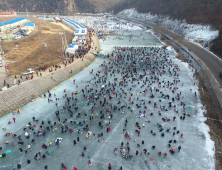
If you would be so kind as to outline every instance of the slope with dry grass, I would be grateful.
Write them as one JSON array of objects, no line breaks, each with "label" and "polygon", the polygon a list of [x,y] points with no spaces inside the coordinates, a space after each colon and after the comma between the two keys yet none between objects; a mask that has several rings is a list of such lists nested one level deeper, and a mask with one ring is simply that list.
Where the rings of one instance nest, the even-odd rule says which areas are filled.
[{"label": "slope with dry grass", "polygon": [[[73,37],[72,31],[64,28],[58,24],[56,24],[44,21],[41,21],[35,18],[31,19],[36,25],[36,30],[32,32],[29,36],[16,40],[9,42],[2,43],[2,47],[6,54],[6,60],[14,61],[8,65],[9,67],[10,75],[20,74],[21,72],[31,68],[35,69],[47,67],[57,64],[63,61],[62,54],[62,43],[60,34],[65,31],[68,43],[70,43]],[[48,46],[44,46],[45,43]]]}]

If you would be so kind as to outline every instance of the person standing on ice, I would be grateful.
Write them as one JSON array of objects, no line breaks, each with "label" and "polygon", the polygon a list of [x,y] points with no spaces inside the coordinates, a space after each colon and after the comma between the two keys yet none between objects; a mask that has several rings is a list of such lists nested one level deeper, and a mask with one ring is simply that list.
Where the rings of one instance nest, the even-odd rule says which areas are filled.
[{"label": "person standing on ice", "polygon": [[111,163],[108,164],[108,169],[111,170],[112,168],[111,167]]},{"label": "person standing on ice", "polygon": [[92,164],[91,160],[88,161],[90,167]]},{"label": "person standing on ice", "polygon": [[13,117],[12,120],[13,118],[14,124],[16,119],[16,118]]},{"label": "person standing on ice", "polygon": [[17,168],[20,169],[21,169],[21,165],[19,164],[17,164]]}]

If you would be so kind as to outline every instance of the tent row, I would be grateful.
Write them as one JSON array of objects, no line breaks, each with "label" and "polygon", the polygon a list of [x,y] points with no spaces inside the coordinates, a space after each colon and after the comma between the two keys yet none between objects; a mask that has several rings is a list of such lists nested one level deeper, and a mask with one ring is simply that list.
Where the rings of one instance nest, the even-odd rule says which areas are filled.
[{"label": "tent row", "polygon": [[67,53],[71,54],[75,54],[75,51],[79,48],[77,47],[79,46],[74,43],[70,44],[70,45],[66,50],[66,55]]},{"label": "tent row", "polygon": [[63,23],[70,27],[71,29],[75,30],[75,31],[74,35],[79,36],[87,35],[87,28],[86,28],[82,25],[81,24],[70,19],[65,19],[64,17],[63,22]]},{"label": "tent row", "polygon": [[33,22],[28,22],[26,23],[21,27],[23,27],[30,26],[35,27],[35,23]]},{"label": "tent row", "polygon": [[25,18],[17,18],[12,20],[11,20],[1,23],[0,24],[0,30],[3,30],[9,28],[15,27],[19,25],[20,26],[27,22],[28,20]]}]

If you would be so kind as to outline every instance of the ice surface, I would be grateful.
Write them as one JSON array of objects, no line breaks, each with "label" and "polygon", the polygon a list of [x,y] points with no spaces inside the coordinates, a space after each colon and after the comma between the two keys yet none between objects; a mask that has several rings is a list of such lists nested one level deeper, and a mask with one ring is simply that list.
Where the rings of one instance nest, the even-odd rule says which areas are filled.
[{"label": "ice surface", "polygon": [[[50,90],[52,102],[48,103],[48,97],[44,98],[39,97],[34,101],[20,108],[21,114],[15,114],[16,122],[8,125],[8,121],[12,121],[13,115],[10,113],[0,118],[0,123],[2,128],[7,127],[6,131],[0,131],[0,142],[3,147],[2,154],[11,149],[11,153],[6,154],[6,158],[0,158],[0,170],[10,170],[19,163],[22,165],[22,169],[26,170],[35,169],[43,169],[45,165],[54,170],[61,169],[61,163],[64,163],[70,170],[76,167],[81,170],[91,169],[100,170],[108,169],[108,163],[112,163],[112,169],[119,169],[121,165],[124,170],[141,170],[149,169],[153,170],[166,169],[174,170],[183,169],[208,170],[214,169],[214,150],[214,142],[211,141],[208,133],[209,127],[203,123],[203,107],[198,97],[198,88],[193,82],[199,83],[193,77],[193,70],[188,65],[175,58],[176,53],[173,49],[161,50],[157,47],[153,51],[150,46],[146,51],[155,54],[150,58],[152,62],[152,67],[159,67],[162,61],[169,66],[165,68],[166,73],[160,76],[161,88],[158,87],[157,80],[151,79],[151,71],[155,70],[152,68],[146,69],[146,76],[137,81],[132,82],[131,78],[127,78],[127,87],[119,86],[120,80],[123,80],[122,69],[127,70],[126,66],[131,62],[126,60],[125,54],[130,51],[121,52],[125,59],[118,62],[112,67],[120,70],[111,75],[112,72],[108,72],[106,84],[105,82],[94,84],[100,78],[92,79],[100,71],[100,77],[104,75],[104,70],[110,70],[100,65],[103,64],[110,66],[109,62],[113,63],[113,59],[102,59],[98,58],[84,70],[57,86],[57,90],[53,89]],[[118,78],[115,88],[114,97],[110,99],[107,93],[103,95],[97,95],[99,98],[95,105],[87,99],[83,97],[83,92],[74,95],[74,98],[78,99],[76,103],[79,108],[75,110],[73,104],[75,100],[70,101],[71,109],[74,113],[73,117],[70,117],[70,112],[66,109],[62,109],[66,102],[65,93],[69,97],[77,91],[85,90],[85,95],[90,96],[92,92],[88,92],[92,87],[94,95],[96,90],[101,90],[101,85],[107,85],[106,90],[113,86],[108,86],[108,82],[114,83],[114,78]],[[55,113],[58,109],[60,112],[59,116],[62,121],[67,120],[66,124],[74,131],[71,133],[67,132],[61,133],[61,125],[54,125],[50,132],[46,131],[45,137],[39,137],[33,136],[33,132],[27,126],[29,121],[37,126],[34,129],[35,133],[40,130],[40,124],[44,121],[43,129],[48,126],[47,120],[55,121],[59,123]],[[128,41],[127,34],[123,40],[113,40],[113,36],[107,37],[106,41],[100,40],[100,44],[105,53],[110,52],[118,41],[118,47],[122,44],[131,46],[134,44]],[[134,52],[139,60],[136,59],[137,75],[133,77],[138,79],[140,74],[144,74],[141,68],[147,66],[147,62],[145,62],[137,47],[134,47]],[[180,70],[175,70],[179,76],[177,80],[181,81],[177,83],[169,86],[177,88],[174,95],[170,89],[165,87],[163,82],[174,82],[173,69],[177,64]],[[125,146],[128,141],[130,148],[130,153],[133,154],[133,158],[124,159],[119,152],[122,140]],[[46,155],[46,158],[35,161],[33,156],[40,151],[43,153],[46,151],[53,151],[54,155]],[[140,38],[133,41],[139,41],[140,45],[152,43],[157,40],[151,35],[144,35],[145,39],[142,43]],[[14,133],[22,136],[22,140],[25,144],[17,147],[18,139],[4,136],[7,133]],[[185,112],[192,115],[185,117],[185,120],[179,119],[183,112],[181,101],[186,103],[186,107],[193,107]],[[99,127],[98,122],[101,121],[100,116],[100,111],[105,115],[104,122],[112,121],[109,125],[103,124],[103,130]],[[161,110],[159,106],[168,108],[169,102],[176,106],[179,116],[178,116],[173,107],[167,111]],[[85,135],[89,130],[83,130],[87,123],[89,125],[89,129],[94,135],[89,140]],[[150,152],[150,156],[144,154],[137,157],[135,154],[137,149],[141,153],[145,149]],[[161,138],[157,123],[162,124],[164,130],[165,136]],[[160,92],[156,92],[153,88],[158,88],[164,95],[170,95],[170,99],[158,98],[161,96]],[[141,133],[139,138],[135,130],[140,130],[134,126],[136,121],[141,125]],[[27,143],[31,144],[31,148],[26,155],[17,148],[27,149]],[[103,100],[105,96],[109,104],[99,107],[99,100]],[[173,103],[171,99],[177,95],[176,94],[181,92],[180,100]],[[71,124],[70,121],[83,122],[83,118],[87,121],[81,126],[78,124]],[[63,139],[59,146],[56,146],[54,141],[59,137]],[[181,132],[173,137],[173,127],[176,127]],[[40,148],[44,142],[47,146],[52,140],[52,145],[46,149]],[[25,126],[30,134],[30,139],[25,139]],[[128,139],[122,134],[124,128],[126,133],[127,131],[132,139]],[[168,156],[158,156],[158,151],[167,152]],[[146,77],[151,84],[148,88],[148,83],[142,88],[143,81],[146,81]],[[170,148],[167,145],[169,140],[177,140],[177,143],[172,143]],[[160,54],[166,55],[166,57],[156,60],[156,56]],[[165,122],[161,119],[166,117],[171,118],[170,122]],[[80,142],[74,146],[73,141],[80,137]],[[102,132],[104,135],[98,143],[98,135]],[[174,145],[176,149],[172,155],[169,151]],[[92,166],[89,168],[87,154],[92,162]],[[90,122],[91,110],[93,106],[93,111],[94,117]],[[147,117],[140,117],[145,109]],[[182,148],[179,154],[177,147],[181,144]],[[133,37],[139,36],[137,32],[132,32]],[[156,132],[156,137],[149,132],[152,130]],[[54,94],[56,94],[58,106],[57,108]],[[31,143],[32,137],[36,140],[35,144]],[[113,118],[109,118],[110,114],[107,110],[111,111]],[[33,116],[40,122],[32,121]],[[116,146],[118,155],[113,153]],[[106,131],[109,126],[112,130],[107,133]],[[123,89],[127,94],[120,95]],[[154,108],[154,102],[157,103],[158,108]],[[80,156],[82,152],[86,153],[84,157]],[[31,159],[31,163],[27,164],[27,159]],[[116,105],[120,110],[113,110]],[[143,106],[137,109],[136,104]],[[129,120],[125,128],[125,120]],[[8,140],[10,144],[2,144]],[[87,146],[87,151],[83,150],[84,146]],[[57,126],[57,131],[51,132]],[[151,93],[156,97],[150,98]],[[179,137],[183,132],[184,138]],[[162,116],[157,115],[159,110]],[[121,104],[117,104],[119,100],[120,97]],[[193,94],[196,90],[197,97]],[[139,97],[137,93],[143,93]],[[170,67],[171,73],[167,72]],[[172,121],[174,115],[176,120]],[[149,90],[144,94],[145,89]],[[147,102],[151,100],[151,105]],[[134,104],[129,103],[134,100]],[[80,112],[80,117],[76,117]],[[150,119],[150,123],[145,121]],[[77,133],[78,128],[81,133]],[[170,132],[165,131],[170,128]],[[136,144],[140,144],[139,149]],[[155,149],[150,148],[155,145]],[[153,158],[153,163],[149,160]],[[113,56],[117,57],[116,52]],[[115,96],[116,92],[119,96]],[[128,100],[131,96],[132,100]],[[149,115],[153,112],[153,116]],[[146,127],[142,127],[143,123]],[[152,86],[152,93],[150,89]],[[87,87],[87,93],[85,87]]]}]

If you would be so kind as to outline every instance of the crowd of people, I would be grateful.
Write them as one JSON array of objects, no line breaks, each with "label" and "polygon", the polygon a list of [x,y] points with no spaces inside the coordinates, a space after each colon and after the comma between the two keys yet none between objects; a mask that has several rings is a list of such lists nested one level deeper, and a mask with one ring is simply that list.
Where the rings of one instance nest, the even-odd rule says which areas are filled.
[{"label": "crowd of people", "polygon": [[[165,122],[180,121],[186,121],[186,117],[191,117],[186,111],[186,104],[183,100],[183,95],[179,88],[182,85],[180,81],[180,68],[170,59],[166,50],[158,47],[115,47],[109,58],[104,60],[99,67],[99,70],[89,70],[93,77],[90,81],[82,80],[73,80],[73,86],[80,91],[67,91],[65,88],[63,96],[52,95],[50,91],[44,95],[48,100],[48,104],[54,104],[57,109],[54,120],[49,118],[41,120],[37,120],[34,115],[31,122],[27,122],[27,126],[23,128],[24,132],[31,132],[31,134],[25,133],[25,135],[12,133],[6,133],[7,139],[4,145],[10,145],[9,140],[17,141],[18,151],[27,154],[29,150],[36,146],[36,138],[48,136],[51,133],[75,133],[85,132],[88,138],[96,136],[98,142],[106,139],[113,127],[113,118],[118,117],[119,119],[129,113],[128,118],[124,119],[122,132],[125,137],[126,144],[124,147],[124,141],[120,142],[119,149],[115,148],[114,155],[118,155],[118,149],[121,157],[128,159],[133,159],[133,155],[146,155],[148,160],[156,151],[156,155],[165,157],[176,152],[179,152],[182,148],[181,140],[183,140],[184,134],[175,126],[169,129]],[[27,164],[42,159],[47,159],[47,154],[54,154],[45,150],[54,143],[51,140],[49,144],[43,143],[35,155],[30,155]],[[165,149],[160,151],[156,143],[150,143],[142,137],[144,133],[151,138],[158,135],[164,138],[169,135],[172,139],[165,143]],[[133,139],[131,134],[128,130],[129,126],[134,128],[137,136]],[[83,158],[90,147],[85,146],[79,154]],[[100,131],[96,132],[90,132],[91,126],[99,126]],[[89,154],[87,161],[89,166],[93,166],[93,161]],[[57,138],[55,144],[58,147],[63,144],[61,139]],[[75,147],[80,141],[80,135],[73,142]],[[155,127],[150,123],[154,122],[153,117],[158,120]],[[85,113],[78,111],[81,107],[85,107]],[[4,151],[7,146],[1,146],[1,151]],[[63,162],[60,168],[67,169]],[[112,169],[111,163],[107,163],[109,169]],[[46,164],[43,168],[47,169],[51,166]],[[17,168],[20,169],[22,165],[18,163]],[[6,157],[7,153],[3,153],[2,158]],[[60,100],[63,103],[62,106],[58,104]],[[178,113],[182,113],[181,117],[177,117]],[[152,148],[147,148],[148,142]],[[16,123],[16,120],[13,116],[12,120]],[[132,119],[130,125],[128,119]],[[107,129],[102,127],[107,125]],[[12,122],[9,121],[9,127]],[[134,141],[129,143],[130,139]],[[167,75],[168,79],[164,79]],[[51,100],[54,96],[55,100]],[[194,92],[195,97],[197,92]],[[76,119],[80,120],[77,123]],[[31,157],[35,158],[32,161]],[[120,169],[124,168],[121,165]]]}]

